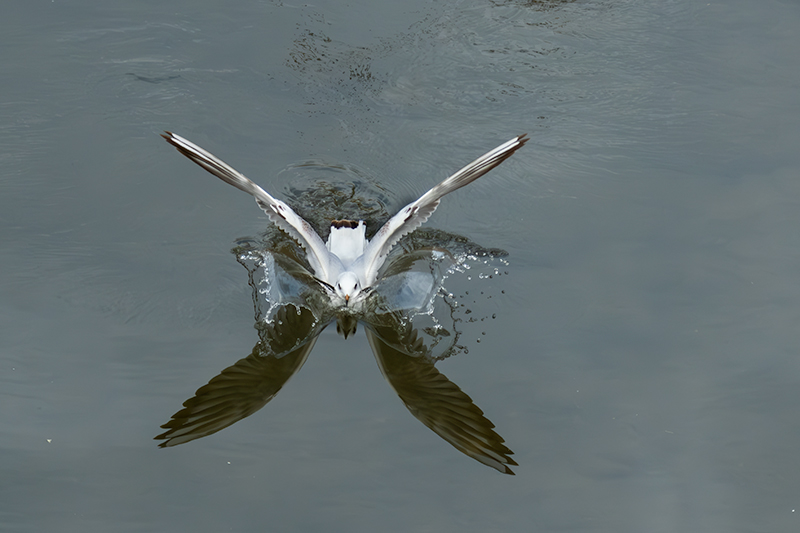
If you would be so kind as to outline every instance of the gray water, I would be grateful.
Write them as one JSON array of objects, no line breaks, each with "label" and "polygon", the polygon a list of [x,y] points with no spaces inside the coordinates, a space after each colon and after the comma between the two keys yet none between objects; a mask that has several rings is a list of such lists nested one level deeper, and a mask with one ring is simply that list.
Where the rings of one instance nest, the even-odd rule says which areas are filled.
[{"label": "gray water", "polygon": [[[4,531],[519,531],[666,532],[797,531],[799,518],[800,288],[800,4],[785,1],[429,2],[88,2],[7,2],[0,18],[0,447],[0,528]],[[157,135],[165,129],[184,135],[222,158],[282,199],[320,178],[305,167],[342,168],[383,190],[386,209],[396,210],[463,165],[516,134],[527,132],[532,141],[489,175],[446,198],[427,226],[463,235],[482,246],[506,250],[509,273],[490,279],[462,276],[450,286],[481,321],[463,323],[464,352],[438,363],[437,368],[470,395],[514,452],[516,477],[505,476],[459,453],[413,418],[381,376],[362,331],[345,341],[330,327],[321,334],[303,369],[266,408],[213,436],[163,450],[152,437],[197,388],[251,351],[258,338],[248,276],[231,251],[241,240],[259,236],[269,223],[251,199],[188,162]]]}]

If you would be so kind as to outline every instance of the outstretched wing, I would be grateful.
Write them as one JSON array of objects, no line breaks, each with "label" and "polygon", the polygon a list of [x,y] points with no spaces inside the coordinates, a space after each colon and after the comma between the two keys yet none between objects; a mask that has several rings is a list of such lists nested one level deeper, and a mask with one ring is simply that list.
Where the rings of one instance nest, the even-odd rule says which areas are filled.
[{"label": "outstretched wing", "polygon": [[419,198],[402,209],[394,216],[377,232],[364,251],[360,265],[368,287],[375,282],[377,274],[391,248],[397,243],[400,238],[422,225],[437,208],[442,197],[472,182],[503,162],[529,140],[524,133],[512,139],[480,157],[431,189]]},{"label": "outstretched wing", "polygon": [[258,204],[265,212],[270,220],[296,240],[306,250],[309,263],[317,276],[325,281],[330,283],[329,268],[329,261],[330,255],[324,243],[308,222],[301,218],[285,203],[273,197],[252,181],[215,156],[177,134],[168,131],[161,135],[166,141],[176,147],[178,151],[209,172],[231,185],[253,196]]}]

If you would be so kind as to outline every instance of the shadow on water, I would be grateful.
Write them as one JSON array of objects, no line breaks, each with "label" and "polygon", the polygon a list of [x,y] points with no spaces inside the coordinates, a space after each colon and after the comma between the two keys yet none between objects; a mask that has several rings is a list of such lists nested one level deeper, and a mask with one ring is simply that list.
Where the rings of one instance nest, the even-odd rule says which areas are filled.
[{"label": "shadow on water", "polygon": [[[361,308],[335,307],[314,278],[298,243],[273,226],[258,239],[242,239],[232,251],[247,270],[253,294],[258,341],[250,355],[227,368],[199,389],[163,427],[166,431],[156,437],[162,447],[170,447],[211,435],[258,411],[271,400],[306,361],[320,333],[334,320],[344,338],[355,332],[357,324],[362,324],[382,374],[409,410],[421,422],[461,452],[501,472],[513,475],[508,465],[516,465],[501,436],[468,395],[435,368],[436,362],[466,350],[459,342],[459,306],[454,295],[446,289],[447,280],[458,275],[498,274],[497,264],[505,264],[505,251],[481,247],[466,238],[437,230],[421,228],[403,238],[391,252],[379,276],[379,281]],[[314,226],[325,227],[334,211],[340,216],[343,210],[366,220],[369,227],[381,227],[373,222],[387,216],[380,202],[366,202],[355,191],[358,185],[342,189],[319,181],[295,203]]]}]

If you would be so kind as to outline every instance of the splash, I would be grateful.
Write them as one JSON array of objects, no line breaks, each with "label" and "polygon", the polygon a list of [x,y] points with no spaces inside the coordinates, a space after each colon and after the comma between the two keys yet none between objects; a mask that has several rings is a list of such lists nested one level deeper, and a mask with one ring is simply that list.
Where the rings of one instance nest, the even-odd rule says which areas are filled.
[{"label": "splash", "polygon": [[414,342],[421,342],[425,349],[412,351],[433,361],[468,352],[468,347],[462,341],[464,325],[488,319],[490,315],[480,316],[477,310],[482,305],[476,293],[470,296],[468,290],[460,290],[466,281],[470,284],[485,282],[503,274],[501,269],[508,265],[505,251],[494,248],[485,248],[462,236],[434,229],[422,228],[403,238],[390,253],[372,293],[360,308],[336,308],[312,275],[301,248],[283,232],[271,227],[257,239],[241,239],[233,250],[238,262],[247,268],[255,312],[256,328],[261,332],[275,326],[276,315],[290,303],[294,308],[310,310],[320,329],[336,318],[343,317],[349,321],[380,326],[390,321],[396,327],[418,331]]}]

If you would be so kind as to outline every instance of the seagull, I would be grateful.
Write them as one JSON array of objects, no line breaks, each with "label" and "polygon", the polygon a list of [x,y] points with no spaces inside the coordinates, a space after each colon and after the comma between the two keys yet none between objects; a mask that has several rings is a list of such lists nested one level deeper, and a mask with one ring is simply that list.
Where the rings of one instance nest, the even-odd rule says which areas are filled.
[{"label": "seagull", "polygon": [[530,139],[525,134],[519,135],[488,152],[461,169],[403,208],[386,222],[369,241],[366,237],[365,221],[343,220],[332,220],[328,239],[324,242],[308,222],[295,213],[289,205],[275,198],[242,174],[212,154],[179,135],[167,131],[161,136],[181,153],[206,170],[229,184],[253,196],[259,206],[273,223],[297,241],[305,251],[316,281],[322,286],[336,307],[353,308],[358,306],[372,290],[378,280],[378,273],[393,246],[404,236],[425,223],[437,208],[442,197],[476,180],[507,159]]}]

